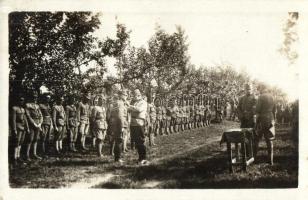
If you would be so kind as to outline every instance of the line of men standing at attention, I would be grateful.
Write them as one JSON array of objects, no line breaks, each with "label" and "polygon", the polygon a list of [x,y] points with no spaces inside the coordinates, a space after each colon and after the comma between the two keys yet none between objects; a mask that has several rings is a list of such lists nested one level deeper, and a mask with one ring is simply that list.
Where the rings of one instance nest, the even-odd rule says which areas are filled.
[{"label": "line of men standing at attention", "polygon": [[[26,104],[24,97],[20,95],[16,98],[17,102],[10,111],[10,128],[14,148],[13,161],[14,165],[29,162],[33,159],[37,159],[48,158],[51,154],[51,148],[57,157],[63,155],[63,139],[67,138],[68,150],[73,152],[77,151],[76,145],[78,137],[78,149],[83,152],[87,152],[86,138],[91,134],[92,142],[92,147],[96,149],[98,157],[102,157],[102,151],[104,143],[109,143],[110,149],[110,154],[114,155],[115,162],[124,162],[121,158],[121,153],[128,151],[128,145],[130,141],[131,149],[137,149],[139,157],[138,161],[141,165],[145,165],[149,163],[146,156],[146,138],[148,138],[150,146],[156,145],[154,140],[157,135],[166,135],[196,128],[210,126],[211,121],[215,118],[220,118],[219,106],[219,101],[210,100],[203,95],[193,98],[189,96],[185,98],[172,97],[167,102],[165,99],[157,97],[155,99],[150,96],[146,97],[137,88],[132,95],[132,99],[128,100],[128,91],[123,89],[111,97],[107,96],[103,94],[95,95],[94,98],[89,94],[84,94],[78,104],[73,96],[68,96],[64,107],[64,97],[61,95],[56,96],[55,101],[51,107],[51,95],[47,93],[41,95],[41,101],[38,103],[38,94],[34,91]],[[21,147],[25,146],[25,156],[21,156]],[[41,152],[38,153],[38,145]]]}]

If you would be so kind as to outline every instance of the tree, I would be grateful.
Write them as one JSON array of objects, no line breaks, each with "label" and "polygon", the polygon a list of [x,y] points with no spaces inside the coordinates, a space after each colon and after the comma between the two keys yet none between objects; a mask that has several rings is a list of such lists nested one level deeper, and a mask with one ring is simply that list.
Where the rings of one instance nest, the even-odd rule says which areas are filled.
[{"label": "tree", "polygon": [[101,74],[106,71],[106,67],[104,63],[104,57],[108,55],[112,55],[111,47],[100,50],[105,46],[105,42],[101,42],[91,34],[100,26],[99,14],[93,14],[90,12],[14,12],[9,14],[9,49],[10,59],[10,93],[17,93],[22,91],[29,92],[34,90],[38,91],[40,86],[44,85],[50,89],[53,93],[78,93],[85,88],[85,84],[89,78],[87,73],[83,75],[82,69],[89,65],[90,62],[95,62],[100,69]]}]

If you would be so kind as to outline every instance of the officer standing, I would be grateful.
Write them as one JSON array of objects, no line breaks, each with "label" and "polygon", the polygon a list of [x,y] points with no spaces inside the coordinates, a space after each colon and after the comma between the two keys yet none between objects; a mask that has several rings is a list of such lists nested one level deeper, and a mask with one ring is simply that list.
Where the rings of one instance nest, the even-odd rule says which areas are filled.
[{"label": "officer standing", "polygon": [[142,97],[141,93],[138,88],[134,91],[135,103],[128,108],[131,110],[131,123],[130,127],[132,136],[133,137],[135,142],[136,142],[136,147],[139,155],[139,159],[138,160],[141,165],[146,165],[149,163],[146,159],[146,155],[145,136],[144,128],[145,124],[145,120],[147,109],[147,102],[142,99]]},{"label": "officer standing", "polygon": [[251,94],[251,86],[248,84],[246,84],[245,87],[245,95],[240,98],[238,108],[238,113],[239,119],[241,123],[241,128],[254,128],[255,124],[255,112],[256,100],[254,96],[254,95]]},{"label": "officer standing", "polygon": [[273,141],[275,138],[275,120],[274,122],[275,107],[274,100],[272,96],[267,90],[266,86],[263,84],[261,84],[258,89],[259,89],[260,95],[257,102],[256,109],[257,120],[256,129],[255,147],[254,151],[256,157],[258,150],[258,146],[260,139],[264,136],[267,145],[268,157],[268,161],[270,165],[273,165]]}]

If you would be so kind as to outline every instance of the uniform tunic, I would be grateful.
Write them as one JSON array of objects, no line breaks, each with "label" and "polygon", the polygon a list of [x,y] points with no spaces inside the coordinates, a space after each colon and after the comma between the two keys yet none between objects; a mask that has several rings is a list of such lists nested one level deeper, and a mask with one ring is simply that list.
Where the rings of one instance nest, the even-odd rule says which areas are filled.
[{"label": "uniform tunic", "polygon": [[268,93],[264,93],[266,94],[261,94],[257,102],[256,108],[257,120],[257,131],[258,135],[263,134],[264,134],[265,138],[268,139],[274,139],[275,135],[274,119],[275,107],[274,100],[272,96]]},{"label": "uniform tunic", "polygon": [[255,112],[256,100],[254,96],[252,95],[244,95],[244,96],[240,98],[238,108],[238,115],[241,122],[241,128],[250,128],[254,127],[254,118]]}]

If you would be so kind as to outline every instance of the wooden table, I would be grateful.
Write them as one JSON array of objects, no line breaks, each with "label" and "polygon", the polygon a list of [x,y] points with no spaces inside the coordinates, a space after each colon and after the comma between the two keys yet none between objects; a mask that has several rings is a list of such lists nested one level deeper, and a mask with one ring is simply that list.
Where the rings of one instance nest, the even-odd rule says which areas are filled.
[{"label": "wooden table", "polygon": [[[242,165],[242,169],[247,172],[247,166],[254,162],[253,151],[253,129],[251,128],[240,128],[238,129],[232,129],[226,130],[223,134],[220,142],[221,144],[226,142],[227,144],[227,153],[228,157],[229,169],[230,173],[233,173],[233,166],[236,165]],[[232,143],[235,144],[235,157],[233,157],[232,148]],[[241,154],[239,151],[239,144],[241,144]],[[240,158],[240,153],[242,158],[241,160]]]}]

